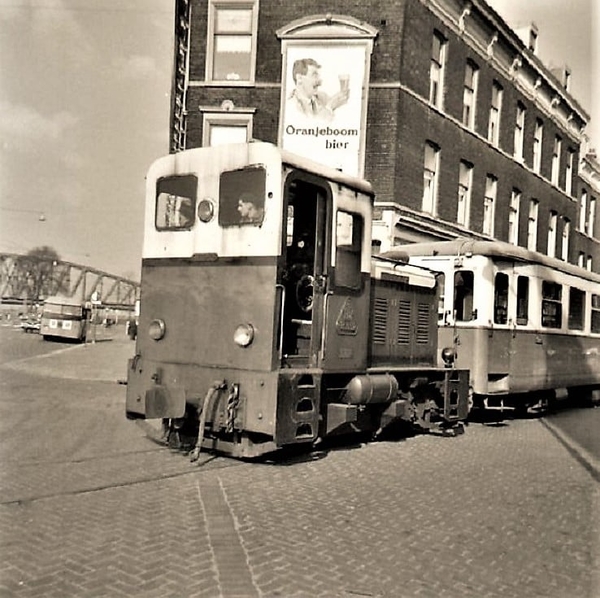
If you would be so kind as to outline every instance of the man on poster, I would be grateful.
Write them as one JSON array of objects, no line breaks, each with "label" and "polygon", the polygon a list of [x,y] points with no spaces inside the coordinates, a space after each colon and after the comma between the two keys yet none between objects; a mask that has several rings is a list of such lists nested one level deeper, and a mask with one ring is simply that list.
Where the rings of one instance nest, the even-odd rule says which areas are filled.
[{"label": "man on poster", "polygon": [[303,58],[295,61],[292,70],[292,75],[295,86],[287,101],[287,117],[299,116],[303,118],[307,117],[331,123],[336,109],[347,104],[350,92],[348,75],[339,76],[340,90],[331,97],[318,89],[323,84],[320,72],[321,65],[311,58]]}]

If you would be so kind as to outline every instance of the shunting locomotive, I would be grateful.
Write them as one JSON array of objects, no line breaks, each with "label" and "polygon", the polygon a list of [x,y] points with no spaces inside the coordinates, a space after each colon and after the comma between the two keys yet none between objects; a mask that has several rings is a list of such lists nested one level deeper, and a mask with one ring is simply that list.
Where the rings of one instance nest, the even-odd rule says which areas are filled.
[{"label": "shunting locomotive", "polygon": [[[311,444],[334,435],[362,432],[375,435],[400,422],[418,430],[453,430],[468,415],[469,371],[456,368],[454,348],[438,348],[437,333],[438,289],[434,272],[408,264],[408,258],[386,259],[371,255],[371,224],[374,194],[368,182],[294,155],[261,141],[188,150],[158,159],[148,170],[139,323],[135,354],[128,364],[126,411],[129,418],[161,420],[166,438],[191,429],[196,451],[209,450],[247,459],[295,445]],[[437,366],[438,351],[443,353],[444,364]]]}]

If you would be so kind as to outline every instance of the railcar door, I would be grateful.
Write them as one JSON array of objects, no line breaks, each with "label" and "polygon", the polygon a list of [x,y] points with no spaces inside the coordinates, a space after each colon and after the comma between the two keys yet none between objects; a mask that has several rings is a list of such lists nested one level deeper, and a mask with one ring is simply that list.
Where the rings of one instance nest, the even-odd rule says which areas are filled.
[{"label": "railcar door", "polygon": [[332,254],[327,275],[327,291],[324,297],[324,335],[319,356],[320,366],[329,371],[355,371],[364,369],[367,364],[367,349],[370,320],[369,300],[370,296],[370,272],[364,272],[363,262],[370,244],[367,228],[370,224],[358,208],[347,204],[343,207],[338,204],[333,223]]},{"label": "railcar door", "polygon": [[327,198],[325,189],[314,183],[297,177],[286,184],[287,206],[287,218],[279,277],[283,308],[283,314],[281,332],[281,354],[284,364],[291,366],[316,367],[319,343],[318,333],[322,320],[322,313],[324,286],[325,241],[327,212],[326,208]]}]

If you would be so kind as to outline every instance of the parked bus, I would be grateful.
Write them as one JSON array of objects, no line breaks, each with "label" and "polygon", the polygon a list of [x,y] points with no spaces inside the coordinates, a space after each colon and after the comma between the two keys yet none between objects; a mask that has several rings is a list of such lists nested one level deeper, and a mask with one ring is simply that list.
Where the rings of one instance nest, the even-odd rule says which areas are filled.
[{"label": "parked bus", "polygon": [[42,310],[41,333],[44,340],[63,339],[69,339],[81,342],[85,342],[89,324],[91,310],[85,303],[78,299],[62,296],[54,296],[46,299]]}]

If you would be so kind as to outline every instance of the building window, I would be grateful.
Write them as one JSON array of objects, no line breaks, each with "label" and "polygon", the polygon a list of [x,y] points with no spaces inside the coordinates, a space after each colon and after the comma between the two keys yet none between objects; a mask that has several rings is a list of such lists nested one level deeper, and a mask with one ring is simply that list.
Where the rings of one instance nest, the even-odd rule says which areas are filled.
[{"label": "building window", "polygon": [[249,113],[225,112],[213,112],[203,114],[203,146],[214,146],[233,143],[247,143],[252,137],[253,114]]},{"label": "building window", "polygon": [[246,83],[254,81],[257,32],[258,0],[247,1],[239,0],[209,0],[208,7],[208,40],[206,74],[206,81],[225,82],[229,84],[241,82]]},{"label": "building window", "polygon": [[568,261],[569,250],[570,236],[570,220],[566,218],[563,218],[562,240],[561,245],[561,256],[564,261]]},{"label": "building window", "polygon": [[519,239],[519,219],[521,196],[521,192],[517,189],[512,189],[509,211],[508,226],[508,242],[518,246]]},{"label": "building window", "polygon": [[536,121],[534,134],[533,145],[533,171],[539,174],[541,170],[542,147],[543,129],[543,124],[541,120],[537,119]]},{"label": "building window", "polygon": [[555,136],[552,158],[551,181],[553,184],[558,186],[559,182],[560,170],[560,161],[562,146],[562,141],[559,136]]},{"label": "building window", "polygon": [[547,255],[551,257],[555,257],[556,253],[557,227],[557,223],[558,217],[557,212],[552,210],[549,215],[548,225],[547,248]]},{"label": "building window", "polygon": [[443,35],[436,30],[433,36],[430,75],[430,85],[429,102],[439,109],[443,109],[443,92],[444,82],[445,60],[447,41]]},{"label": "building window", "polygon": [[580,268],[585,268],[585,266],[586,256],[584,252],[579,252],[577,264]]},{"label": "building window", "polygon": [[593,265],[592,260],[592,256],[590,255],[587,256],[586,264],[586,268],[588,271],[592,271],[592,267]]},{"label": "building window", "polygon": [[527,248],[532,251],[537,251],[537,238],[538,222],[539,202],[535,199],[531,199],[529,203],[528,223],[527,230]]},{"label": "building window", "polygon": [[590,237],[594,237],[595,230],[595,226],[596,198],[592,197],[589,203],[589,212],[587,226],[587,233]]},{"label": "building window", "polygon": [[514,137],[514,155],[516,159],[522,161],[523,159],[524,137],[525,120],[526,110],[525,106],[520,102],[518,102],[517,106],[515,126]]},{"label": "building window", "polygon": [[426,142],[424,153],[424,186],[422,206],[422,211],[435,215],[437,207],[438,173],[439,171],[439,160],[440,150],[438,146],[430,142]]},{"label": "building window", "polygon": [[457,223],[467,227],[469,226],[469,222],[471,198],[472,181],[473,175],[473,165],[470,163],[462,160],[459,165],[458,201],[457,208]]},{"label": "building window", "polygon": [[573,187],[574,158],[575,152],[571,148],[567,153],[567,157],[565,175],[565,184],[564,188],[566,193],[571,196],[572,195]]},{"label": "building window", "polygon": [[502,86],[495,80],[492,87],[492,97],[490,109],[488,132],[488,141],[497,147],[499,143],[500,118],[502,105],[503,91]]},{"label": "building window", "polygon": [[483,223],[482,232],[490,236],[494,236],[495,201],[496,203],[497,187],[497,178],[491,174],[486,177],[486,184],[483,211]]},{"label": "building window", "polygon": [[467,61],[465,72],[463,102],[463,108],[462,123],[471,130],[474,130],[475,126],[475,114],[477,90],[478,68],[476,64],[471,61]]},{"label": "building window", "polygon": [[587,222],[587,192],[584,188],[582,191],[579,207],[579,231],[586,234]]}]

